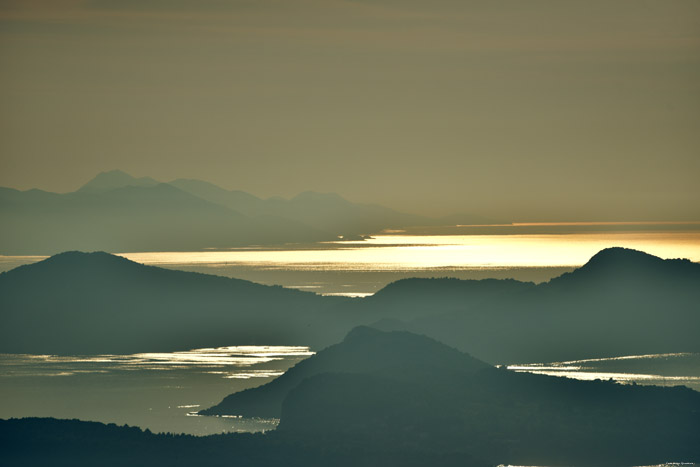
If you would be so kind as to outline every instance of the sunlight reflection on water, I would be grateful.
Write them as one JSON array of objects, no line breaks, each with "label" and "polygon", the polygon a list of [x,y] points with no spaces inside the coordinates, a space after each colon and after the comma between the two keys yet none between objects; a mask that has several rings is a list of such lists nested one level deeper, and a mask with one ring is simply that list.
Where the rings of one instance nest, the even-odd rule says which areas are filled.
[{"label": "sunlight reflection on water", "polygon": [[289,367],[314,354],[307,346],[231,346],[166,353],[143,353],[127,355],[64,356],[48,355],[0,354],[0,418],[36,416],[43,417],[72,418],[138,426],[156,432],[190,433],[200,435],[239,431],[252,432],[274,429],[279,420],[236,417],[197,417],[196,410],[216,404],[228,394],[263,384],[284,373]]},{"label": "sunlight reflection on water", "polygon": [[527,267],[580,266],[601,249],[616,246],[638,249],[663,258],[686,258],[700,262],[700,232],[606,232],[601,233],[529,235],[378,235],[362,241],[348,241],[328,242],[325,248],[290,247],[286,249],[243,249],[226,251],[126,253],[121,255],[134,261],[154,265],[177,264],[203,264],[232,263],[272,268],[278,267],[299,269],[354,270],[396,270],[451,267],[468,268],[491,267]]},{"label": "sunlight reflection on water", "polygon": [[636,383],[650,385],[669,386],[684,385],[696,390],[700,391],[700,354],[690,353],[669,353],[664,354],[638,355],[557,362],[510,365],[506,368],[518,372],[524,372],[577,379],[590,381],[595,380],[612,380],[618,382],[628,384]]},{"label": "sunlight reflection on water", "polygon": [[[225,250],[207,250],[203,251],[123,253],[119,254],[135,262],[163,267],[238,278],[269,285],[278,285],[310,291],[324,295],[359,297],[371,295],[391,282],[408,277],[454,277],[463,279],[510,278],[526,281],[543,282],[583,265],[597,252],[607,247],[618,246],[636,249],[664,258],[685,258],[700,262],[700,230],[696,224],[690,223],[682,230],[664,230],[546,233],[523,233],[522,226],[505,226],[496,234],[475,234],[472,226],[469,236],[453,225],[447,234],[386,233],[359,241],[340,241],[270,246],[255,246]],[[0,256],[0,271],[24,264],[39,261],[44,257],[20,257]]]},{"label": "sunlight reflection on water", "polygon": [[294,346],[230,346],[228,347],[193,349],[188,351],[165,353],[143,353],[127,355],[65,356],[53,355],[7,354],[0,354],[1,370],[0,377],[23,376],[64,376],[81,373],[96,373],[112,371],[153,370],[166,370],[206,368],[235,367],[235,371],[206,372],[210,374],[220,374],[227,378],[246,378],[276,376],[280,372],[265,370],[251,370],[239,371],[238,369],[275,361],[290,357],[307,357],[314,354],[308,347]]}]

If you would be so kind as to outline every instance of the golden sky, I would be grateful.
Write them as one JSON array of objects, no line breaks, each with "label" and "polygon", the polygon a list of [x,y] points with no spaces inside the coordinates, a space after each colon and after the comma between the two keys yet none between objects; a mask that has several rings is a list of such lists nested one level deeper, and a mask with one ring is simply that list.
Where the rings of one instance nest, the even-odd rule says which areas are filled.
[{"label": "golden sky", "polygon": [[0,0],[0,186],[72,191],[100,171],[118,168],[135,175],[160,179],[197,178],[262,196],[289,196],[305,190],[339,193],[352,201],[381,203],[405,211],[435,215],[462,212],[516,221],[599,220],[700,220],[700,2],[671,0],[506,0],[502,1],[326,0],[120,0]]}]

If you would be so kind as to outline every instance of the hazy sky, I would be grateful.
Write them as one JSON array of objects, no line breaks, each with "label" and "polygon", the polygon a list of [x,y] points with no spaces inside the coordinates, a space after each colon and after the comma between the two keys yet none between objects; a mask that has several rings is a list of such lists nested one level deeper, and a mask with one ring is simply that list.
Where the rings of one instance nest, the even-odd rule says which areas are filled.
[{"label": "hazy sky", "polygon": [[468,212],[527,220],[700,220],[700,2],[667,0],[594,1],[460,0],[192,0],[0,0],[0,185],[23,189],[38,187],[53,191],[72,191],[100,171],[118,168],[135,175],[160,179],[197,178],[262,196],[293,195],[303,190],[335,191],[354,201],[382,203],[406,211],[433,214]]}]

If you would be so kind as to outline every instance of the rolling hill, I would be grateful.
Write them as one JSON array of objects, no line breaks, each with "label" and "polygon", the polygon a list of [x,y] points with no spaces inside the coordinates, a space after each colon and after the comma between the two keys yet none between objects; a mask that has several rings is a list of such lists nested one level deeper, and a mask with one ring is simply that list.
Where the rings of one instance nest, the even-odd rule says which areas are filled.
[{"label": "rolling hill", "polygon": [[0,353],[125,353],[229,345],[233,342],[253,344],[274,342],[307,345],[311,342],[337,338],[347,331],[347,320],[333,310],[346,300],[336,297],[320,297],[311,293],[274,286],[265,286],[242,280],[145,266],[107,253],[66,252],[34,264],[22,266],[0,275]]},{"label": "rolling hill", "polygon": [[104,253],[65,253],[0,274],[0,352],[55,353],[137,352],[252,343],[309,345],[318,349],[337,341],[354,326],[372,324],[385,330],[400,329],[425,334],[492,363],[538,362],[638,354],[700,351],[700,341],[695,337],[700,326],[700,265],[683,260],[663,260],[633,250],[607,249],[594,256],[591,261],[579,269],[542,285],[506,280],[407,279],[390,285],[374,296],[362,299],[318,296],[307,292],[260,285],[245,281],[146,266]]},{"label": "rolling hill", "polygon": [[609,381],[583,381],[514,372],[491,366],[426,337],[404,332],[382,332],[363,327],[351,331],[344,341],[318,353],[268,385],[239,394],[258,394],[257,403],[240,398],[238,409],[278,408],[281,400],[281,422],[275,431],[255,434],[234,434],[200,437],[149,433],[135,428],[67,420],[43,419],[0,420],[0,462],[11,465],[196,465],[235,465],[265,466],[284,465],[301,466],[400,466],[567,465],[590,466],[657,465],[672,459],[700,463],[700,393],[684,387],[668,388],[617,384]]}]

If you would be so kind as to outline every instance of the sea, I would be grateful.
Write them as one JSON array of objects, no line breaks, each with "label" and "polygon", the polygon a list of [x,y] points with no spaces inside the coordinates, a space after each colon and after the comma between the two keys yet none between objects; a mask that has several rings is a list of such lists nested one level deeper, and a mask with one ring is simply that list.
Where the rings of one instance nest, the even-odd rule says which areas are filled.
[{"label": "sea", "polygon": [[282,374],[290,367],[313,354],[307,347],[263,346],[232,346],[228,347],[195,349],[180,352],[121,355],[75,355],[71,356],[12,354],[0,354],[0,418],[51,417],[136,426],[157,433],[184,433],[196,435],[205,435],[232,432],[259,432],[276,428],[278,419],[198,416],[198,411],[216,404],[229,394],[264,384]]},{"label": "sea", "polygon": [[[373,294],[390,283],[407,277],[453,277],[462,279],[509,278],[537,283],[544,282],[583,265],[601,249],[617,246],[636,249],[664,258],[685,258],[700,262],[700,223],[608,223],[515,224],[480,226],[450,226],[386,232],[359,240],[344,240],[306,244],[294,244],[255,246],[222,250],[142,252],[116,252],[121,256],[143,264],[243,279],[267,285],[278,285],[331,296],[365,297]],[[42,260],[47,256],[0,256],[0,272]]]},{"label": "sea", "polygon": [[[137,262],[173,269],[201,272],[310,291],[318,294],[365,297],[373,294],[389,283],[407,277],[510,278],[541,283],[580,266],[603,248],[618,246],[641,250],[665,258],[686,258],[700,262],[700,226],[696,223],[579,223],[460,226],[384,232],[367,238],[300,245],[254,246],[243,248],[189,252],[122,252],[117,254]],[[0,418],[23,417],[71,418],[136,426],[153,431],[202,435],[229,432],[255,432],[275,429],[279,420],[238,417],[202,417],[196,413],[221,401],[228,394],[267,383],[313,353],[308,347],[256,346],[239,346],[234,342],[228,347],[183,350],[179,352],[124,355],[0,355]],[[621,356],[563,362],[536,362],[514,365],[501,362],[512,370],[580,379],[612,379],[623,384],[684,385],[700,391],[700,354],[661,354]],[[0,256],[0,272],[39,261],[46,256]]]},{"label": "sea", "polygon": [[[198,411],[216,404],[229,394],[267,383],[314,353],[306,347],[258,346],[233,346],[229,347],[195,349],[181,352],[122,355],[59,356],[49,355],[0,354],[0,418],[25,417],[50,417],[87,420],[135,426],[157,433],[163,432],[205,435],[232,432],[257,432],[275,429],[279,420],[262,418],[199,416]],[[586,380],[613,380],[623,384],[674,386],[681,385],[700,391],[700,354],[690,353],[639,355],[560,362],[539,362],[530,364],[504,365],[513,371],[537,373]]]}]

